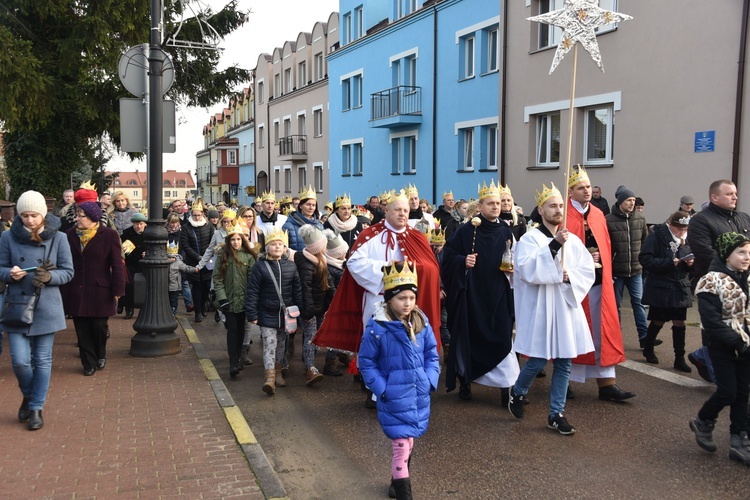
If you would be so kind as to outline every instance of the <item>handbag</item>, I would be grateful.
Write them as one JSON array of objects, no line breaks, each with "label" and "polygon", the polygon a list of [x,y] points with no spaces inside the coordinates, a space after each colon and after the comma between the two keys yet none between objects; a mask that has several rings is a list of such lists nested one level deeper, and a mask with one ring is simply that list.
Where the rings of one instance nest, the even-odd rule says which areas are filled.
[{"label": "handbag", "polygon": [[[3,295],[3,303],[0,312],[0,324],[6,327],[14,328],[31,326],[33,322],[35,310],[40,296],[41,288],[37,287],[32,295],[18,294],[20,295],[10,295],[10,286],[7,286]],[[47,262],[47,257],[42,262]],[[51,252],[51,244],[50,246],[50,254]]]},{"label": "handbag", "polygon": [[285,331],[289,334],[295,333],[298,327],[297,319],[300,315],[299,307],[295,305],[289,306],[285,306],[280,286],[277,282],[273,273],[273,271],[267,261],[263,261],[269,272],[275,288],[279,297],[281,308],[284,313],[285,326]]}]

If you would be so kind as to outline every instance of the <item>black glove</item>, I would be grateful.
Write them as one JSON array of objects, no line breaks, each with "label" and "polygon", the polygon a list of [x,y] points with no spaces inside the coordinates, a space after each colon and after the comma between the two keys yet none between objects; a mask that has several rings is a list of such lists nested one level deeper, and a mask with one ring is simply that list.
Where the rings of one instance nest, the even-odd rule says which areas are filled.
[{"label": "black glove", "polygon": [[218,301],[219,307],[220,310],[224,312],[228,312],[230,307],[228,300],[224,299],[222,299]]},{"label": "black glove", "polygon": [[44,267],[37,267],[34,273],[34,277],[31,283],[36,287],[40,288],[44,288],[46,285],[51,280],[51,276],[49,270]]},{"label": "black glove", "polygon": [[744,344],[743,345],[742,349],[738,349],[737,354],[738,358],[745,361],[750,360],[750,348],[748,345]]}]

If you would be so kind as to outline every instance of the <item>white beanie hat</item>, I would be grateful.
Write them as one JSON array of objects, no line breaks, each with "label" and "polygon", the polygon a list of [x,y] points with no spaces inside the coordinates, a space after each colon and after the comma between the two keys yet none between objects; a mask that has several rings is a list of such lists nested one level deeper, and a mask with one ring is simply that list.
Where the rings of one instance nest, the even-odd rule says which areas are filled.
[{"label": "white beanie hat", "polygon": [[324,229],[323,233],[324,233],[327,239],[327,243],[326,254],[337,259],[344,259],[349,249],[348,245],[341,236],[330,229]]},{"label": "white beanie hat", "polygon": [[327,239],[321,230],[311,224],[306,224],[299,228],[299,235],[303,240],[306,246],[307,251],[312,254],[318,254],[326,249]]},{"label": "white beanie hat", "polygon": [[43,195],[36,191],[30,190],[21,194],[16,203],[16,211],[19,215],[25,212],[30,212],[37,213],[43,216],[47,215],[47,207],[45,199]]}]

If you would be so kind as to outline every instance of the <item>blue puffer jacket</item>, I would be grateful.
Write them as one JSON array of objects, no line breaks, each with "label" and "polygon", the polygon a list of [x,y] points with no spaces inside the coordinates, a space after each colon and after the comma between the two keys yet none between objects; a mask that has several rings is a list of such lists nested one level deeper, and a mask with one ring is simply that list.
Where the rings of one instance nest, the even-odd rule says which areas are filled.
[{"label": "blue puffer jacket", "polygon": [[430,413],[430,395],[437,387],[440,371],[439,359],[435,337],[431,327],[428,322],[423,330],[416,334],[417,345],[410,340],[402,323],[386,319],[383,301],[375,305],[375,313],[368,323],[363,336],[358,359],[359,368],[366,385],[377,397],[378,418],[385,434],[391,439],[423,436],[427,429]]},{"label": "blue puffer jacket", "polygon": [[299,235],[299,228],[306,224],[314,224],[321,232],[324,228],[323,224],[317,219],[309,219],[305,217],[298,212],[291,212],[282,228],[283,230],[288,232],[289,243],[288,247],[296,251],[301,251],[306,247],[305,243]]}]

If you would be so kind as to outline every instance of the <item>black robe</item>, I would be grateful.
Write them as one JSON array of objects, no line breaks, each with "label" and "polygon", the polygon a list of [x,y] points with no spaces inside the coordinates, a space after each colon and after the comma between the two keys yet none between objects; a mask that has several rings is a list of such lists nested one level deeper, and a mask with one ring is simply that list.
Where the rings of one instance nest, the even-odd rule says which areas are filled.
[{"label": "black robe", "polygon": [[[513,294],[508,279],[499,268],[507,241],[513,238],[511,230],[504,222],[490,222],[479,215],[482,223],[477,229],[474,239],[474,227],[470,222],[461,225],[448,240],[442,252],[441,276],[447,297],[448,327],[451,334],[451,347],[447,364],[446,387],[449,392],[455,388],[457,375],[462,375],[466,381],[470,382],[492,370],[509,354],[512,346],[513,308]],[[466,256],[472,253],[472,240],[476,241],[473,252],[478,254],[475,268],[467,270],[465,266]]]}]

